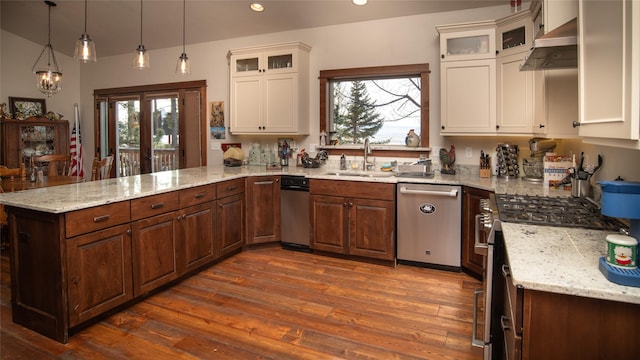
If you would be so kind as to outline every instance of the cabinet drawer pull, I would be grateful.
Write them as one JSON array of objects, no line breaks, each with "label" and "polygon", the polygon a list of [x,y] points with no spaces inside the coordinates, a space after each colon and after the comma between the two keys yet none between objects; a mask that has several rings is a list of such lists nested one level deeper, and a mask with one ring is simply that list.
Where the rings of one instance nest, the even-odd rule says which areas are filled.
[{"label": "cabinet drawer pull", "polygon": [[95,217],[93,219],[94,222],[101,222],[106,221],[110,219],[110,215],[105,215],[101,216]]},{"label": "cabinet drawer pull", "polygon": [[503,264],[501,270],[502,268],[502,273],[505,279],[511,276],[509,266],[505,264]]},{"label": "cabinet drawer pull", "polygon": [[204,193],[199,193],[195,195],[195,198],[198,199],[205,197],[206,194]]},{"label": "cabinet drawer pull", "polygon": [[229,191],[237,189],[237,187],[238,186],[235,185],[227,187],[227,190],[231,190]]},{"label": "cabinet drawer pull", "polygon": [[501,326],[504,331],[506,331],[510,329],[509,322],[510,324],[509,318],[503,315],[502,315],[500,319]]},{"label": "cabinet drawer pull", "polygon": [[159,209],[163,207],[164,207],[164,203],[156,203],[151,205],[151,209]]}]

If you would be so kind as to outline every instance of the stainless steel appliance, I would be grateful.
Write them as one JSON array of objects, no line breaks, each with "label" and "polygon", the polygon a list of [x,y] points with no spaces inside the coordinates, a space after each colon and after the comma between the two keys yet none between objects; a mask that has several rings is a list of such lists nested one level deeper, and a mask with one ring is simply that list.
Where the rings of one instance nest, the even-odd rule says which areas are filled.
[{"label": "stainless steel appliance", "polygon": [[461,186],[420,184],[408,183],[397,183],[397,256],[398,260],[428,264],[443,268],[452,268],[459,269],[461,265]]},{"label": "stainless steel appliance", "polygon": [[282,228],[281,242],[284,248],[303,251],[310,251],[310,232],[309,203],[309,180],[303,176],[282,175],[281,180],[281,230]]},{"label": "stainless steel appliance", "polygon": [[[618,231],[626,226],[615,219],[602,215],[598,206],[590,200],[583,198],[560,198],[537,196],[497,194],[481,201],[482,214],[477,215],[475,219],[475,252],[485,256],[483,283],[483,289],[476,290],[475,295],[472,345],[484,347],[484,360],[502,358],[503,332],[501,314],[503,308],[504,294],[502,272],[501,268],[505,262],[504,240],[501,229],[502,222],[524,223],[533,225],[575,227],[592,229]],[[479,307],[479,296],[483,296],[483,309]],[[478,321],[481,313],[483,314],[483,322]]]}]

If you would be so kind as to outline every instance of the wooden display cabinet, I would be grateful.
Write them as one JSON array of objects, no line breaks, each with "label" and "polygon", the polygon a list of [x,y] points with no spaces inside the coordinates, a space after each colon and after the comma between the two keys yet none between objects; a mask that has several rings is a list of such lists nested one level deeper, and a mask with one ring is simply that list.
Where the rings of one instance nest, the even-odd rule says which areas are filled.
[{"label": "wooden display cabinet", "polygon": [[31,156],[37,155],[54,154],[58,154],[69,155],[69,123],[65,120],[50,120],[45,117],[31,117],[24,120],[8,119],[0,119],[0,128],[2,141],[1,146],[1,158],[2,164],[10,168],[18,168],[22,162],[29,169],[30,165]]}]

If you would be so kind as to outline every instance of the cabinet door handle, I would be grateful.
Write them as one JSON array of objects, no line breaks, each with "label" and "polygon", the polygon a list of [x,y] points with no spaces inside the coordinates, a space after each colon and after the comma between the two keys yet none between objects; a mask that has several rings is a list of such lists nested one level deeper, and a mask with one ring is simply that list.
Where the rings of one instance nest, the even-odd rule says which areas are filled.
[{"label": "cabinet door handle", "polygon": [[572,127],[575,128],[580,126],[581,124],[581,123],[577,121],[573,121],[572,123]]},{"label": "cabinet door handle", "polygon": [[94,222],[101,222],[106,221],[110,219],[110,215],[105,215],[101,216],[95,217],[93,219]]},{"label": "cabinet door handle", "polygon": [[502,315],[500,319],[501,326],[504,331],[511,329],[509,325],[509,318],[503,315]]},{"label": "cabinet door handle", "polygon": [[132,231],[133,230],[130,229],[126,230],[126,234],[129,235],[133,234],[132,233]]},{"label": "cabinet door handle", "polygon": [[479,214],[475,215],[475,237],[474,252],[479,255],[484,255],[485,257],[488,253],[488,247],[487,243],[481,242],[480,238],[480,234],[481,220],[483,216],[482,214]]},{"label": "cabinet door handle", "polygon": [[231,190],[229,191],[234,190],[238,187],[234,185],[235,186],[231,186],[227,187],[227,190]]},{"label": "cabinet door handle", "polygon": [[205,193],[199,193],[195,195],[195,198],[198,199],[203,198],[205,195]]},{"label": "cabinet door handle", "polygon": [[72,278],[72,283],[76,285],[80,282],[79,281],[75,276],[73,277]]},{"label": "cabinet door handle", "polygon": [[505,279],[511,276],[510,271],[509,265],[503,264],[501,268],[502,272],[503,275]]},{"label": "cabinet door handle", "polygon": [[347,205],[347,204],[345,201],[343,204],[343,207],[346,207]]},{"label": "cabinet door handle", "polygon": [[484,347],[485,344],[483,340],[477,338],[478,315],[479,312],[478,301],[479,296],[485,292],[481,289],[476,289],[474,292],[474,302],[472,328],[472,346],[480,347]]},{"label": "cabinet door handle", "polygon": [[441,126],[441,129],[444,130],[445,128],[445,126]]},{"label": "cabinet door handle", "polygon": [[151,205],[151,209],[159,209],[163,207],[164,207],[164,203],[156,203]]},{"label": "cabinet door handle", "polygon": [[543,128],[546,126],[543,124],[539,124],[539,128]]},{"label": "cabinet door handle", "polygon": [[441,58],[444,59],[445,57],[445,55],[443,54],[441,54]]}]

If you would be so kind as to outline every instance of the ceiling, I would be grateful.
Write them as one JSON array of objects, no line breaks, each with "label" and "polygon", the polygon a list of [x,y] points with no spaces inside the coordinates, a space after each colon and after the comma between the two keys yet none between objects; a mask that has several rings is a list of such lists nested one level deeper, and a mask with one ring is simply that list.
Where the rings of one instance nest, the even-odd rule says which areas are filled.
[{"label": "ceiling", "polygon": [[[262,0],[265,11],[259,14],[249,9],[251,1],[239,0],[186,0],[186,43],[193,44],[260,34],[419,14],[449,11],[508,4],[508,0],[372,0],[365,6],[352,5],[351,0],[298,0],[294,1]],[[95,43],[98,57],[132,53],[140,42],[140,2],[136,0],[88,0],[87,32]],[[148,50],[178,46],[182,45],[182,0],[145,0],[143,4],[143,43]],[[1,0],[1,29],[44,46],[47,42],[47,6],[44,1],[34,0],[7,1]],[[84,0],[53,0],[58,6],[51,8],[51,42],[55,50],[72,57],[76,41],[84,31]]]}]

